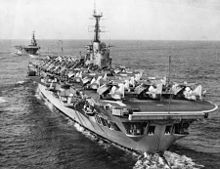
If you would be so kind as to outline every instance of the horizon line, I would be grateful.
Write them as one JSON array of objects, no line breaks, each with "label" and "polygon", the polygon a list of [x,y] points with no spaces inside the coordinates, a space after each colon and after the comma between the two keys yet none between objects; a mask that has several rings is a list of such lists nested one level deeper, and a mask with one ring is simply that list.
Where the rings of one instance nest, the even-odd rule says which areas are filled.
[{"label": "horizon line", "polygon": [[[193,41],[191,42],[196,41],[211,41],[216,42],[220,41],[220,39],[218,40],[212,39],[206,40],[208,39],[195,39],[191,40],[183,39],[104,39],[104,38],[100,41]],[[47,38],[49,39],[45,38],[41,39],[35,38],[38,40],[36,41],[47,40],[62,40],[66,41],[64,40],[69,41],[67,40],[75,41],[73,40],[77,41],[81,40],[85,41],[83,40],[88,41],[94,41],[90,39],[72,39],[62,38],[64,39],[56,38]],[[19,38],[15,39],[17,38],[4,38],[0,39],[1,40],[31,40],[31,37],[30,39],[24,38],[26,39]]]}]

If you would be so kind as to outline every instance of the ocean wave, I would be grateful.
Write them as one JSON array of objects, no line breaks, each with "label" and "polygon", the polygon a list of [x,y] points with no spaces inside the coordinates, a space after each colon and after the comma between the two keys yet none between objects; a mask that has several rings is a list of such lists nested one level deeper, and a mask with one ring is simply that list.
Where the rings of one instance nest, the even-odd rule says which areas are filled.
[{"label": "ocean wave", "polygon": [[0,103],[4,103],[7,102],[5,98],[4,97],[0,97]]}]

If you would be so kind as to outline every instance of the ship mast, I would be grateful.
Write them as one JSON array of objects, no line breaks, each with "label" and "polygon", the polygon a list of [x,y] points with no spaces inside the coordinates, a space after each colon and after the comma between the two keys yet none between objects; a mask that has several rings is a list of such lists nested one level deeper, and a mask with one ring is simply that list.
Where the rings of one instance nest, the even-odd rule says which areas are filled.
[{"label": "ship mast", "polygon": [[168,84],[170,84],[170,79],[171,67],[171,56],[169,56],[169,64],[168,77]]},{"label": "ship mast", "polygon": [[100,23],[100,19],[102,16],[102,12],[101,14],[97,14],[96,9],[94,9],[93,17],[94,17],[96,21],[95,26],[94,32],[95,32],[94,38],[93,42],[98,42],[99,44],[100,40],[100,35],[101,29],[100,31],[100,26],[99,21]]},{"label": "ship mast", "polygon": [[[171,76],[171,56],[169,56],[169,68],[168,81],[168,86],[170,87],[171,84],[171,78],[170,80]],[[168,110],[168,115],[170,112],[170,106],[172,97],[171,94],[171,88],[170,88],[169,89],[169,103],[168,107],[169,105]]]},{"label": "ship mast", "polygon": [[33,31],[33,33],[31,43],[33,46],[37,46],[37,43],[35,37],[35,31]]}]

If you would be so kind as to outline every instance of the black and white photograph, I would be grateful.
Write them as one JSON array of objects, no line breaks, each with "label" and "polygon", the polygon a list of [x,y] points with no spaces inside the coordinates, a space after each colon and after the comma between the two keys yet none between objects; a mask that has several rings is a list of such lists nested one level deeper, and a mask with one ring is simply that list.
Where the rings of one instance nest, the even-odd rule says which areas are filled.
[{"label": "black and white photograph", "polygon": [[7,169],[220,169],[220,164],[220,6],[220,1],[216,0],[0,0],[0,169]]}]

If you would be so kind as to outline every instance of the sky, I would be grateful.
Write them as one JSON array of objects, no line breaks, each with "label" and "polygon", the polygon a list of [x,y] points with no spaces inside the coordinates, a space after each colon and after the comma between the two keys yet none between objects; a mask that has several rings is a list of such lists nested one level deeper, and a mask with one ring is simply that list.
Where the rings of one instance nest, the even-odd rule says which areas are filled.
[{"label": "sky", "polygon": [[[116,39],[127,40],[220,40],[220,0],[96,0],[95,4],[97,11],[103,12],[103,18],[101,21],[102,28],[104,32],[101,35],[102,39],[112,40]],[[36,32],[37,39],[91,39],[93,36],[93,31],[94,20],[92,20],[92,15],[94,7],[94,0],[0,0],[0,39],[30,39],[33,31]]]}]

